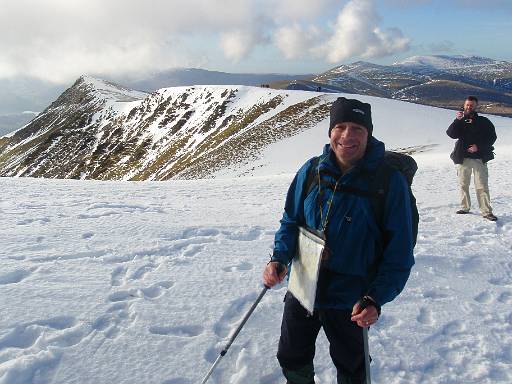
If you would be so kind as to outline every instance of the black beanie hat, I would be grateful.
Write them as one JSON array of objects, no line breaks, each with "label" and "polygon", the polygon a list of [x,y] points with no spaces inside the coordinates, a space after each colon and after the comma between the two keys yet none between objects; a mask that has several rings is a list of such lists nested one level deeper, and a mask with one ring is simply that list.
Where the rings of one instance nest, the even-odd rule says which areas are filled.
[{"label": "black beanie hat", "polygon": [[354,99],[347,99],[343,97],[339,97],[332,105],[330,111],[329,137],[330,137],[331,131],[336,124],[346,122],[351,122],[359,124],[365,127],[368,132],[368,139],[372,136],[373,127],[371,115],[371,108],[370,104],[361,102],[361,101]]}]

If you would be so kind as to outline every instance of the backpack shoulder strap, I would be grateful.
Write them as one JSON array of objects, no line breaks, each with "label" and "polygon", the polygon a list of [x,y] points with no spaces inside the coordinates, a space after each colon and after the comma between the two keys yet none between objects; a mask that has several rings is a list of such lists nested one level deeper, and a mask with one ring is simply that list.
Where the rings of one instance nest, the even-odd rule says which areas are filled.
[{"label": "backpack shoulder strap", "polygon": [[385,161],[382,161],[374,172],[370,173],[369,187],[370,191],[374,191],[370,197],[370,203],[379,229],[383,237],[383,241],[385,241],[384,220],[384,213],[387,194],[388,194],[390,178],[395,169]]},{"label": "backpack shoulder strap", "polygon": [[382,236],[382,243],[383,247],[388,241],[388,235],[385,230],[384,223],[384,213],[387,195],[389,190],[390,179],[393,172],[398,171],[402,173],[407,181],[411,208],[413,241],[413,246],[415,246],[418,232],[419,215],[417,207],[416,200],[411,188],[412,179],[417,169],[416,163],[411,157],[412,161],[404,157],[409,167],[404,170],[403,168],[397,169],[395,165],[385,160],[379,165],[374,176],[370,180],[370,190],[377,192],[370,197],[370,201],[378,227]]},{"label": "backpack shoulder strap", "polygon": [[303,202],[312,190],[314,185],[315,179],[317,175],[317,169],[320,161],[320,157],[316,156],[318,157],[314,157],[311,161],[311,164],[308,170],[306,181],[305,185],[304,185],[302,198]]}]

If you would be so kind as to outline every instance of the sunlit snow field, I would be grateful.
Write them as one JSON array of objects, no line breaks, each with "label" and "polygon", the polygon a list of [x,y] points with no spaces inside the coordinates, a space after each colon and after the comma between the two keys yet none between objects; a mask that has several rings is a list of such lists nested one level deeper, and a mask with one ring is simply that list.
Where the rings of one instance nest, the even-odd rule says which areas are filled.
[{"label": "sunlit snow field", "polygon": [[[288,185],[294,175],[287,170],[280,175],[189,181],[148,182],[112,182],[0,178],[0,383],[93,383],[182,384],[199,383],[261,290],[261,273],[269,257]],[[511,142],[497,146],[497,159],[489,163],[492,206],[499,219],[496,223],[483,220],[475,207],[470,215],[455,215],[458,199],[455,170],[446,152],[416,156],[420,168],[413,183],[421,216],[415,266],[406,288],[397,300],[384,306],[380,321],[370,331],[373,382],[377,383],[512,383],[512,171]],[[211,377],[209,382],[234,384],[251,383],[271,384],[284,383],[275,356],[286,286],[281,286],[268,292]],[[315,362],[317,383],[336,383],[325,337],[320,335]]]}]

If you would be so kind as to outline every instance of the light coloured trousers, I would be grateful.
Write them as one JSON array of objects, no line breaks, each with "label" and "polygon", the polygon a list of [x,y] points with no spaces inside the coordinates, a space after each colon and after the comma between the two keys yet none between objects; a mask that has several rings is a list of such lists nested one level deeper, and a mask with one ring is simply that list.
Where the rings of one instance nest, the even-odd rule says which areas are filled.
[{"label": "light coloured trousers", "polygon": [[459,164],[457,170],[458,180],[460,189],[461,203],[461,210],[469,211],[471,207],[471,203],[469,189],[471,179],[471,175],[473,172],[474,176],[475,190],[480,210],[483,216],[492,213],[492,209],[490,205],[490,197],[488,183],[488,171],[487,164],[483,163],[481,159],[476,159],[464,158],[463,164]]}]

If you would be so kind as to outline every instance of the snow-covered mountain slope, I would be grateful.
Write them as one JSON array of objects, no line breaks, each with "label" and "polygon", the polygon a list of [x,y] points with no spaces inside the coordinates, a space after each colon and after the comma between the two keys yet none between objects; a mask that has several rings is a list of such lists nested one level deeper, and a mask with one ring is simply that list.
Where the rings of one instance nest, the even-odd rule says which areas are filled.
[{"label": "snow-covered mountain slope", "polygon": [[465,68],[475,66],[489,67],[489,65],[504,64],[507,62],[478,56],[458,55],[433,55],[429,56],[414,56],[399,62],[393,63],[393,66],[400,67],[429,67],[441,70],[447,70],[457,68]]},{"label": "snow-covered mountain slope", "polygon": [[[61,383],[100,384],[191,384],[200,382],[261,290],[261,273],[268,259],[292,174],[244,178],[199,180],[172,180],[164,182],[132,182],[77,180],[49,180],[30,178],[0,178],[0,244],[0,384]],[[412,187],[418,200],[420,223],[415,265],[406,288],[396,301],[384,306],[380,321],[369,331],[373,382],[392,384],[458,384],[462,383],[505,384],[512,382],[512,167],[511,142],[501,138],[496,159],[489,163],[492,204],[499,219],[495,224],[482,219],[475,208],[471,215],[455,215],[458,199],[455,170],[445,151],[416,157],[420,166]],[[207,383],[216,384],[280,384],[284,382],[275,358],[285,289],[283,285],[267,293]],[[321,332],[315,362],[317,384],[334,384],[336,380],[325,337]],[[268,158],[282,158],[281,150],[290,158],[306,157],[303,146],[274,147]],[[420,107],[411,106],[410,115],[399,118],[411,120],[422,113]],[[412,125],[407,135],[423,135]],[[311,150],[317,150],[317,142],[310,142]]]},{"label": "snow-covered mountain slope", "polygon": [[315,77],[314,81],[331,85],[347,90],[347,92],[384,97],[447,108],[458,108],[465,96],[473,94],[479,97],[483,109],[487,112],[512,117],[512,63],[475,56],[453,56],[439,55],[437,56],[415,56],[388,66],[374,64],[366,62],[359,62],[339,66]]},{"label": "snow-covered mountain slope", "polygon": [[145,180],[162,180],[174,177],[187,178],[205,177],[228,164],[248,163],[257,157],[258,152],[268,144],[302,131],[322,120],[328,112],[330,98],[318,93],[279,91],[256,87],[232,86],[198,86],[161,89],[149,95],[130,91],[92,78],[81,78],[46,110],[27,126],[10,136],[0,139],[0,176],[28,176],[56,178],[75,178]]},{"label": "snow-covered mountain slope", "polygon": [[[58,100],[26,130],[16,132],[14,148],[29,150],[29,143],[48,134],[41,118],[58,127],[66,113],[73,110],[77,126],[60,125],[61,139],[56,138],[51,155],[72,156],[86,141],[67,152],[57,144],[67,136],[89,137],[92,143],[109,143],[108,137],[144,137],[159,142],[167,139],[173,126],[164,122],[171,115],[183,124],[177,131],[191,131],[188,147],[193,153],[220,134],[210,130],[208,121],[222,121],[242,110],[247,129],[233,132],[251,151],[259,136],[248,131],[262,126],[257,132],[294,126],[300,128],[254,150],[254,157],[210,172],[214,179],[133,182],[0,177],[0,226],[0,384],[58,383],[105,384],[190,384],[200,382],[261,290],[261,274],[269,255],[283,207],[286,191],[296,169],[327,142],[327,106],[337,95],[237,87],[199,87],[161,90],[151,95],[135,93],[92,79],[82,79],[79,85]],[[421,217],[414,270],[404,291],[397,300],[384,306],[381,319],[370,331],[370,347],[373,358],[372,377],[375,383],[506,384],[512,382],[512,174],[512,120],[490,116],[497,128],[496,159],[489,163],[491,198],[498,222],[483,221],[475,208],[470,215],[454,215],[458,205],[456,171],[448,156],[454,142],[444,134],[455,112],[375,97],[357,96],[372,104],[375,135],[386,142],[388,148],[410,150],[420,166],[413,185]],[[284,382],[275,358],[285,285],[268,292],[211,377],[211,384],[278,384]],[[329,357],[328,344],[322,333],[315,358],[317,384],[334,384],[336,374]],[[307,116],[306,111],[318,111],[317,120],[280,120],[275,116]],[[126,123],[118,134],[115,130],[116,117]],[[311,101],[309,109],[295,107]],[[68,159],[60,158],[56,163],[64,166]]]},{"label": "snow-covered mountain slope", "polygon": [[[82,77],[41,114],[21,130],[0,139],[0,175],[84,179],[157,180],[180,178],[228,177],[246,175],[272,175],[276,171],[273,163],[289,165],[280,168],[278,172],[293,172],[305,155],[312,156],[317,154],[319,146],[327,140],[328,108],[338,96],[355,97],[348,94],[275,90],[266,88],[237,86],[204,86],[165,88],[150,94],[134,91],[92,77]],[[386,142],[388,148],[410,151],[434,151],[445,150],[453,144],[443,133],[453,118],[452,111],[362,95],[361,100],[371,103],[376,136]],[[499,136],[510,135],[509,118],[493,117]],[[269,147],[284,148],[291,145],[301,150],[296,157],[290,157],[287,150],[269,152],[279,155],[267,157]]]}]

